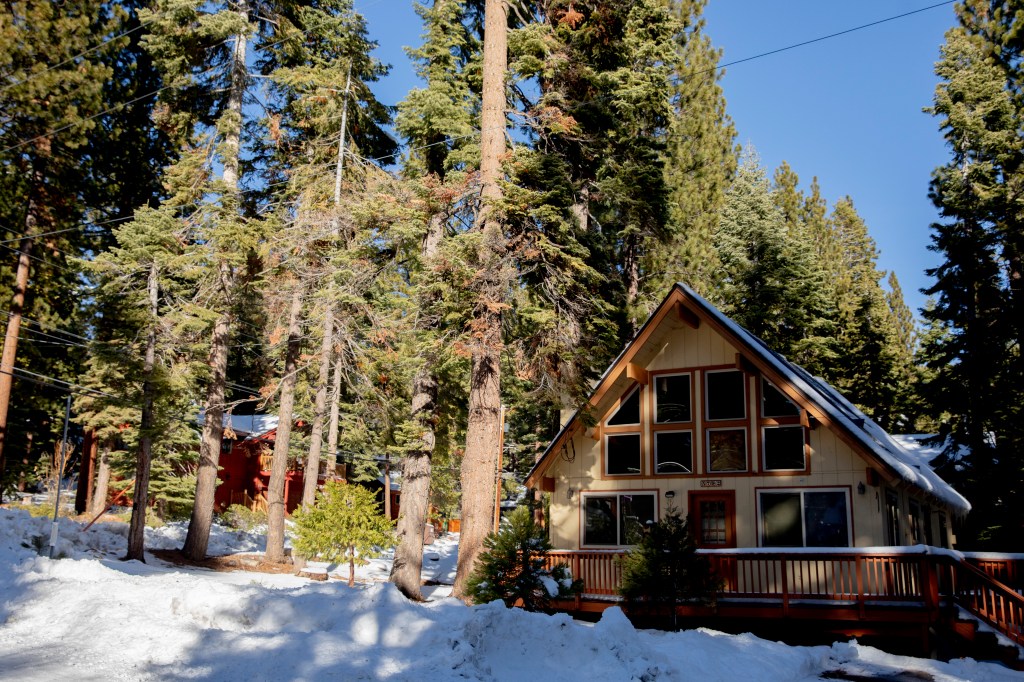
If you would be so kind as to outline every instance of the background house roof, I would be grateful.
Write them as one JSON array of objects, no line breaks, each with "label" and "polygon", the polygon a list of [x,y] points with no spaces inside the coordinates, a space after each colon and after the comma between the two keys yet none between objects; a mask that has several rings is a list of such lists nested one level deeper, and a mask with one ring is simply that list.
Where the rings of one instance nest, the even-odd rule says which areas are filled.
[{"label": "background house roof", "polygon": [[[241,440],[258,437],[276,429],[278,425],[279,420],[277,415],[262,414],[242,415],[223,415],[224,428],[229,428],[236,434],[237,439]],[[201,426],[205,423],[205,412],[200,412],[196,422]]]}]

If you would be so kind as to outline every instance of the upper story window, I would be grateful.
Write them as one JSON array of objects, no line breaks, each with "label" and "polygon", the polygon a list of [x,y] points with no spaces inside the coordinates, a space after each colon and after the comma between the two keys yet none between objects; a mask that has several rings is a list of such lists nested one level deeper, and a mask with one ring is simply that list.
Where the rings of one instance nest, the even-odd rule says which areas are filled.
[{"label": "upper story window", "polygon": [[655,423],[668,423],[689,422],[693,421],[691,401],[691,376],[687,374],[656,375],[654,382],[655,412]]},{"label": "upper story window", "polygon": [[640,428],[641,414],[641,390],[636,386],[632,391],[624,396],[615,410],[606,420],[607,431],[604,436],[604,474],[611,476],[633,476],[642,474],[642,436]]},{"label": "upper story window", "polygon": [[619,406],[616,410],[608,419],[606,423],[609,426],[613,426],[640,425],[640,391],[638,387],[621,400]]},{"label": "upper story window", "polygon": [[705,373],[705,411],[707,419],[711,421],[742,420],[746,418],[746,407],[747,403],[746,390],[746,375],[738,370],[712,370]]},{"label": "upper story window", "polygon": [[769,418],[788,417],[799,417],[799,408],[771,383],[765,379],[762,379],[761,386],[761,416]]}]

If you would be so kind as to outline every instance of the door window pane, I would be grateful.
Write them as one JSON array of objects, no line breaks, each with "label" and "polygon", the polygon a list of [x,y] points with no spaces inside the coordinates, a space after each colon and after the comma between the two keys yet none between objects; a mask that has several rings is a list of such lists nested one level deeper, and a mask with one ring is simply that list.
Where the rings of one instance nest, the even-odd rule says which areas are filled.
[{"label": "door window pane", "polygon": [[747,460],[746,429],[717,429],[708,431],[708,471],[715,472],[746,471],[747,467]]},{"label": "door window pane", "polygon": [[801,522],[800,493],[762,493],[760,497],[763,535],[762,545],[770,547],[798,547],[803,545]]},{"label": "door window pane", "polygon": [[673,422],[692,422],[691,409],[690,375],[672,375],[670,376],[658,376],[655,380],[656,422],[660,423]]},{"label": "door window pane", "polygon": [[693,460],[692,433],[688,431],[670,432],[664,431],[655,433],[655,444],[656,474],[688,474],[693,473]]},{"label": "door window pane", "polygon": [[787,426],[785,427],[767,427],[763,429],[764,466],[766,471],[795,470],[805,470],[805,454],[804,429],[800,426]]},{"label": "door window pane", "polygon": [[632,393],[623,400],[614,414],[608,419],[607,423],[609,426],[624,425],[635,425],[640,423],[640,389],[634,389]]},{"label": "door window pane", "polygon": [[621,475],[640,474],[641,457],[640,448],[640,434],[608,434],[606,438],[606,473],[610,475]]},{"label": "door window pane", "polygon": [[699,511],[701,523],[700,533],[702,546],[726,545],[728,542],[727,531],[726,504],[724,500],[701,500]]},{"label": "door window pane", "polygon": [[616,545],[617,533],[617,496],[585,496],[584,513],[585,517],[584,530],[584,545]]},{"label": "door window pane", "polygon": [[849,547],[847,503],[845,492],[836,491],[808,491],[804,493],[806,547]]},{"label": "door window pane", "polygon": [[799,408],[792,402],[773,385],[766,380],[762,379],[762,417],[774,417],[799,416]]},{"label": "door window pane", "polygon": [[727,420],[744,419],[746,415],[746,377],[743,372],[734,370],[710,372],[706,373],[707,415],[708,420]]}]

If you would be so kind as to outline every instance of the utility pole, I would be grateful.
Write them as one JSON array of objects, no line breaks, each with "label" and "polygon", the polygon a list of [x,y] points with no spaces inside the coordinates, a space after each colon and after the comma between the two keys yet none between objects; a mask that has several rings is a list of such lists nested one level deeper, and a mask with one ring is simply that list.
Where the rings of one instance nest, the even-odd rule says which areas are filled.
[{"label": "utility pole", "polygon": [[61,454],[58,468],[56,472],[56,495],[49,542],[49,559],[55,558],[58,532],[58,518],[62,479],[65,466],[66,457],[68,446],[68,434],[72,397],[69,391],[66,402],[66,410],[63,431],[63,437],[61,443]]}]

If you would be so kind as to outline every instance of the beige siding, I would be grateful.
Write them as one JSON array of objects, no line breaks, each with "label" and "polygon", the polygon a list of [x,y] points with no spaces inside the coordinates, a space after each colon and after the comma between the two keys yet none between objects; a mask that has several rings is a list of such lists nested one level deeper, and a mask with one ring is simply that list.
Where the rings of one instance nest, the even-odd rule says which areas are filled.
[{"label": "beige siding", "polygon": [[[757,395],[758,377],[748,376],[748,436],[749,440],[748,473],[739,475],[707,473],[702,434],[702,378],[700,368],[735,365],[737,350],[704,323],[697,329],[665,322],[666,329],[657,329],[645,368],[650,371],[680,370],[693,371],[694,395],[693,408],[697,422],[694,437],[694,459],[697,473],[692,476],[658,476],[653,474],[653,436],[648,417],[654,402],[650,396],[654,384],[642,388],[642,476],[613,478],[604,476],[602,461],[602,440],[577,433],[546,473],[556,482],[551,503],[552,542],[557,549],[578,549],[581,541],[581,492],[597,491],[656,490],[658,514],[663,514],[670,504],[687,513],[688,493],[710,490],[702,486],[702,481],[720,482],[720,487],[712,490],[734,491],[735,497],[737,547],[758,546],[757,490],[769,488],[836,488],[847,492],[852,520],[851,545],[856,546],[885,545],[884,487],[868,485],[867,474],[869,464],[842,439],[824,425],[819,425],[809,431],[809,471],[783,475],[761,474]],[[600,407],[606,411],[621,396],[609,394]],[[901,494],[902,509],[906,510],[906,492]],[[669,501],[665,496],[666,491],[674,491],[674,497]],[[939,509],[932,500],[931,509]]]}]

